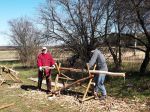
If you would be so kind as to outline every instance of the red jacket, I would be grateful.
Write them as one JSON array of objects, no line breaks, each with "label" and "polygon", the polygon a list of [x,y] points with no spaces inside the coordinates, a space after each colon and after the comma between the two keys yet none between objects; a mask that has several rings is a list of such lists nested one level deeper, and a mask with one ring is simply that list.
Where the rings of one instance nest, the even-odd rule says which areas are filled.
[{"label": "red jacket", "polygon": [[[41,53],[38,55],[38,59],[37,59],[37,65],[39,68],[40,66],[50,66],[50,67],[55,64],[55,62],[51,54],[49,53],[44,54],[44,53]],[[48,75],[51,75],[51,70],[50,69],[45,70],[45,74],[48,76]],[[41,73],[39,72],[39,73]],[[40,75],[40,74],[39,75]]]}]

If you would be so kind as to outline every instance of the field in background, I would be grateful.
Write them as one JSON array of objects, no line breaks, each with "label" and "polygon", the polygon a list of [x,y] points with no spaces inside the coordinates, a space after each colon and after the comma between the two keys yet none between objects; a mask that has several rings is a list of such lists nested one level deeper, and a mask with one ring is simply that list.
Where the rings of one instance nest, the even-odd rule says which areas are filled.
[{"label": "field in background", "polygon": [[[125,51],[124,53],[123,51],[122,58],[123,62],[129,62],[127,61],[132,62],[138,62],[136,61],[141,62],[144,58],[144,53],[140,51],[136,51],[136,53],[135,55],[133,51]],[[19,55],[17,51],[18,50],[0,50],[0,61],[4,61],[15,60],[19,60]],[[50,51],[55,59],[58,60],[65,60],[73,55],[69,50],[62,50],[64,49],[60,50],[56,49],[51,49]],[[108,54],[105,54],[106,60],[111,61],[112,61],[112,57],[110,53],[106,53]]]},{"label": "field in background", "polygon": [[8,50],[3,51],[5,50],[1,51],[0,52],[0,61],[12,61],[19,60],[19,56],[17,51],[15,50],[10,50],[12,51]]},{"label": "field in background", "polygon": [[[139,70],[141,64],[144,58],[144,53],[139,51],[136,51],[136,53],[134,53],[134,50],[127,50],[125,49],[122,55],[123,66],[122,70],[130,70],[128,71],[133,70],[131,71],[136,70],[136,71]],[[52,55],[56,61],[61,62],[67,62],[65,61],[73,55],[69,50],[65,49],[62,48],[62,49],[55,47],[57,48],[49,48],[49,49],[52,54]],[[19,60],[19,56],[17,50],[11,48],[7,49],[9,48],[2,48],[4,49],[0,49],[0,61],[14,61]],[[108,64],[111,65],[112,65],[111,67],[113,68],[112,66],[113,66],[113,61],[111,54],[107,53],[108,54],[105,54],[106,59]],[[150,65],[149,68],[150,70]]]}]

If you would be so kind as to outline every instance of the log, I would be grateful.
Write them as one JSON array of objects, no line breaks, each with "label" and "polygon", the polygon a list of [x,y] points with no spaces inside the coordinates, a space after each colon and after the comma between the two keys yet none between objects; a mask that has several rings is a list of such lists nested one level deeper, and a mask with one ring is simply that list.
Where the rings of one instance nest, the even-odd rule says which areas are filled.
[{"label": "log", "polygon": [[[22,80],[20,79],[16,76],[18,74],[15,75],[11,73],[12,76],[15,77],[15,78],[18,83],[22,83]],[[19,72],[18,71],[18,73],[19,73]]]},{"label": "log", "polygon": [[19,74],[19,72],[12,69],[8,69],[11,70],[9,71],[15,74]]},{"label": "log", "polygon": [[96,96],[92,96],[85,98],[79,101],[83,102],[90,99],[94,98]]},{"label": "log", "polygon": [[59,79],[70,80],[74,80],[74,79],[62,77],[59,77]]},{"label": "log", "polygon": [[69,68],[63,67],[58,68],[61,70],[65,70],[75,72],[88,72],[86,70],[80,69]]},{"label": "log", "polygon": [[97,70],[89,70],[90,73],[95,74],[100,74],[100,73],[112,76],[118,76],[125,77],[125,73],[120,73],[110,72]]},{"label": "log", "polygon": [[71,78],[62,73],[60,74],[59,75],[59,76],[63,76],[71,80],[75,80]]},{"label": "log", "polygon": [[91,78],[93,78],[93,76],[90,76],[83,78],[76,81],[70,84],[69,84],[66,86],[55,91],[52,93],[57,93],[58,91],[62,91],[74,85],[82,82]]},{"label": "log", "polygon": [[12,104],[7,104],[0,106],[0,109],[6,108],[10,106],[14,105],[14,103],[10,103]]}]

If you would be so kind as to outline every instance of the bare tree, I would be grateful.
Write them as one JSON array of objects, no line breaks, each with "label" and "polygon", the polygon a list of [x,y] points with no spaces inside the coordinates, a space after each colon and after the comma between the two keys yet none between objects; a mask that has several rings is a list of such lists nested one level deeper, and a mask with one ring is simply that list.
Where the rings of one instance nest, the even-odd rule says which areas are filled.
[{"label": "bare tree", "polygon": [[145,57],[142,64],[141,65],[140,71],[141,73],[145,72],[150,60],[150,5],[148,0],[131,0],[132,4],[132,6],[136,15],[136,18],[142,30],[142,32],[145,36],[145,39],[148,41],[144,42],[145,50]]},{"label": "bare tree", "polygon": [[[141,73],[145,72],[150,60],[150,7],[149,0],[131,0],[129,1],[121,1],[125,3],[126,3],[126,18],[128,18],[124,22],[128,23],[126,25],[127,30],[125,32],[132,35],[133,36],[129,36],[134,39],[138,42],[143,46],[144,46],[144,48],[138,47],[126,46],[130,48],[139,50],[144,52],[145,53],[145,57],[141,65],[140,70]],[[135,32],[135,34],[132,33],[133,29]]]},{"label": "bare tree", "polygon": [[53,39],[63,41],[65,45],[71,49],[75,54],[79,55],[82,60],[87,62],[87,61],[90,56],[90,52],[88,52],[96,46],[98,46],[97,41],[97,37],[99,36],[99,32],[102,21],[105,0],[56,0],[47,0],[46,5],[40,9],[41,19],[46,30],[46,37],[52,40]]},{"label": "bare tree", "polygon": [[[104,38],[105,45],[107,45],[112,56],[114,60],[115,65],[117,69],[120,69],[122,61],[122,49],[121,51],[122,46],[121,39],[123,34],[128,34],[132,35],[134,30],[137,34],[141,33],[145,35],[145,41],[142,40],[142,38],[138,38],[133,35],[131,38],[134,38],[144,46],[145,46],[145,50],[141,48],[128,46],[128,47],[140,50],[145,52],[145,58],[142,63],[140,71],[143,72],[145,71],[150,59],[149,53],[150,51],[149,27],[150,29],[149,22],[149,7],[148,0],[132,0],[128,1],[120,0],[56,0],[46,0],[45,6],[41,7],[40,11],[41,17],[42,22],[45,27],[45,38],[52,40],[61,41],[76,54],[80,56],[83,61],[87,61],[90,55],[90,50],[96,47],[100,44],[98,40]],[[109,36],[112,32],[112,31],[116,26],[116,33],[117,39],[115,47],[116,49],[114,50],[108,40]]]},{"label": "bare tree", "polygon": [[19,53],[20,59],[24,66],[34,66],[36,62],[36,58],[38,51],[38,49],[39,45],[43,42],[40,39],[41,35],[39,30],[34,27],[33,23],[25,18],[18,18],[20,19],[16,19],[9,21],[10,29],[11,34],[10,35],[12,39],[11,39],[14,46],[15,46]]},{"label": "bare tree", "polygon": [[[146,67],[148,66],[150,58],[150,36],[150,20],[149,22],[150,14],[150,6],[148,2],[148,0],[132,0],[128,1],[120,0],[114,0],[115,5],[114,6],[115,10],[112,14],[108,4],[108,6],[106,7],[107,15],[106,13],[107,17],[105,27],[105,35],[106,35],[110,34],[107,31],[109,24],[109,22],[114,20],[114,24],[113,27],[116,26],[117,26],[117,32],[116,32],[118,35],[118,41],[116,44],[116,48],[118,45],[118,50],[119,52],[115,54],[114,50],[113,50],[109,44],[110,43],[106,41],[110,51],[113,57],[115,65],[118,66],[122,65],[121,64],[121,52],[122,54],[121,48],[123,45],[121,42],[121,38],[122,38],[121,34],[129,34],[127,37],[133,38],[129,40],[132,41],[134,39],[140,43],[140,44],[146,48],[143,49],[140,47],[127,46],[126,47],[139,50],[145,52],[145,57],[142,64],[141,65],[140,72],[144,72],[146,71]],[[141,37],[142,33],[144,35],[146,35]],[[109,4],[111,0],[107,2]],[[126,45],[128,45],[129,44],[125,42]],[[137,36],[139,35],[140,37]],[[133,31],[134,29],[134,33]],[[118,57],[117,55],[118,53]],[[137,34],[134,34],[135,33]]]},{"label": "bare tree", "polygon": [[[115,1],[116,0],[106,0],[106,3],[104,13],[105,13],[104,16],[105,14],[104,18],[106,19],[103,19],[104,23],[104,38],[106,45],[107,45],[110,52],[112,56],[114,61],[115,67],[116,70],[120,70],[121,64],[121,49],[119,43],[120,45],[120,38],[117,39],[116,42],[115,46],[113,45],[112,47],[111,42],[110,40],[115,40],[114,35],[113,37],[111,33],[113,32],[111,31],[115,26],[117,24],[114,24],[120,21],[116,20],[116,15],[114,14],[120,14],[115,12],[119,11],[117,10],[116,9],[115,5],[118,6]],[[119,56],[118,53],[118,48],[119,50]],[[113,48],[115,47],[115,49]],[[117,35],[117,32],[116,33]]]},{"label": "bare tree", "polygon": [[126,27],[126,10],[127,6],[126,6],[127,4],[121,0],[114,0],[114,1],[112,0],[114,4],[113,6],[114,10],[112,14],[111,21],[113,22],[112,24],[114,25],[112,25],[115,30],[114,41],[115,39],[115,47],[114,45],[115,49],[113,53],[111,50],[111,52],[113,55],[114,62],[116,67],[114,67],[118,70],[121,70],[122,62],[122,43],[123,37],[122,33],[123,34]]}]

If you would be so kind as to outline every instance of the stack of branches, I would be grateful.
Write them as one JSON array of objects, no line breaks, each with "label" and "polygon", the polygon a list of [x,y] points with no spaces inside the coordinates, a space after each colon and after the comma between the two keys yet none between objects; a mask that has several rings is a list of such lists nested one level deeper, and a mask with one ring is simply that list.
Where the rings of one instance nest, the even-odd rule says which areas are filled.
[{"label": "stack of branches", "polygon": [[21,83],[22,82],[18,77],[19,72],[16,71],[10,68],[4,66],[0,66],[0,85],[1,85],[9,79],[10,80],[11,80],[16,83]]}]

